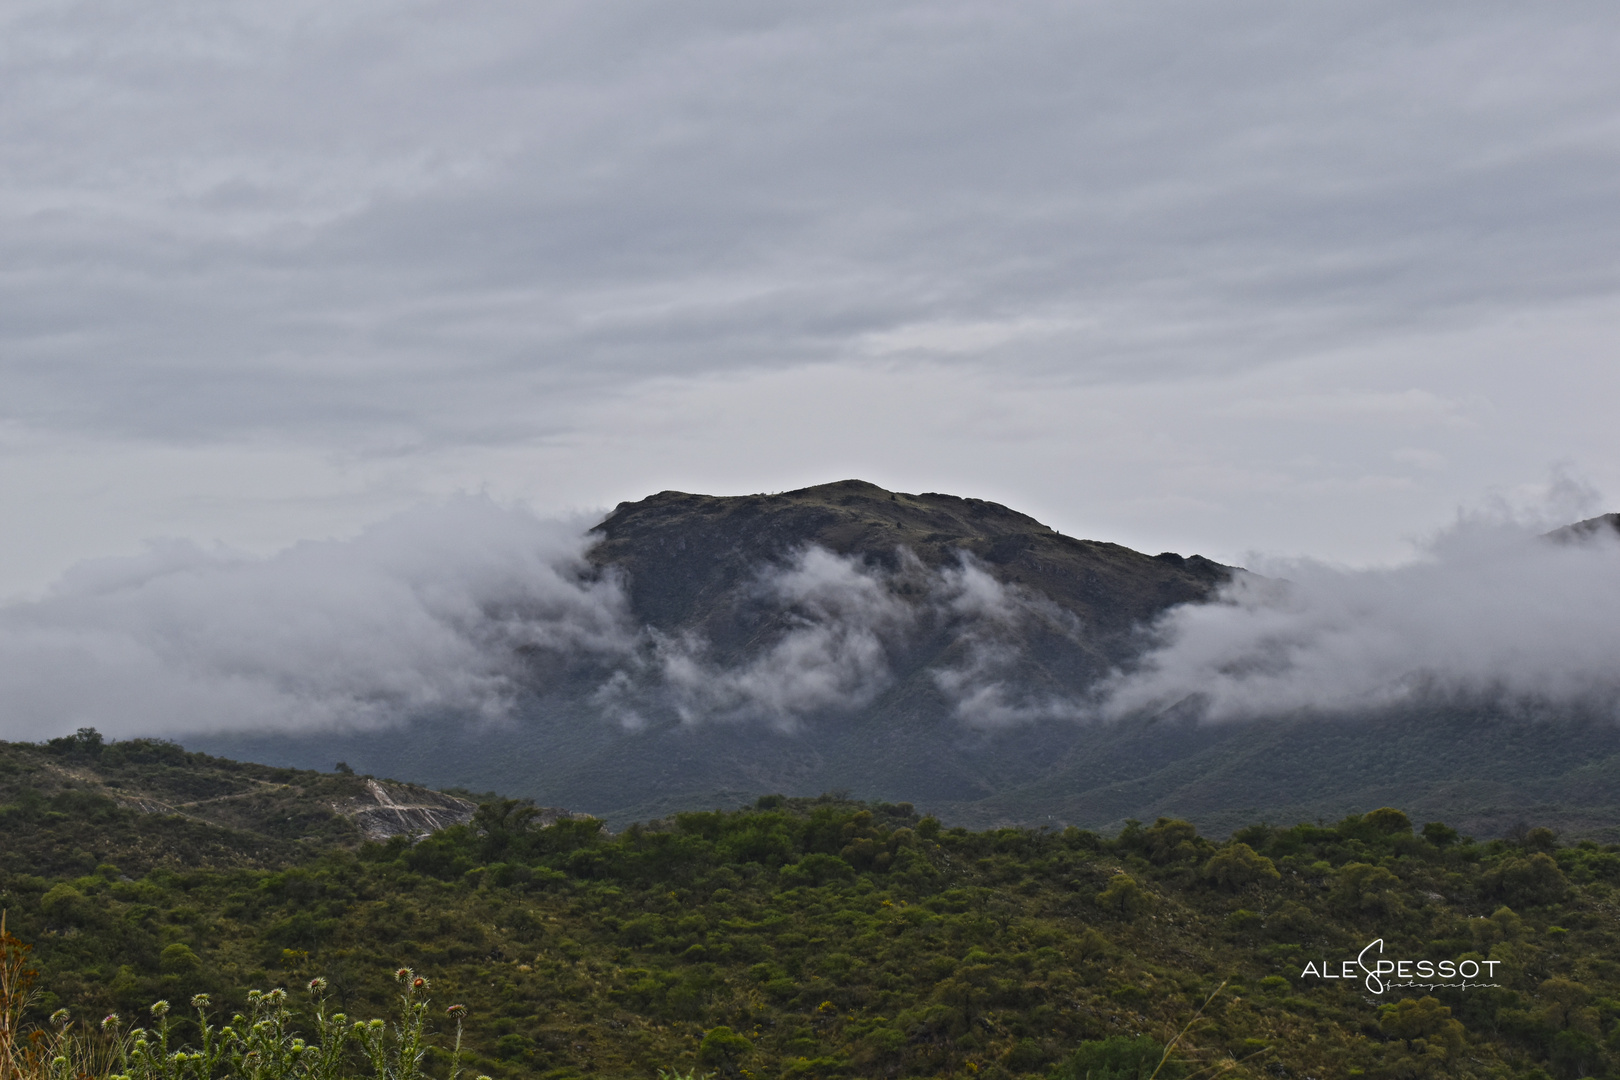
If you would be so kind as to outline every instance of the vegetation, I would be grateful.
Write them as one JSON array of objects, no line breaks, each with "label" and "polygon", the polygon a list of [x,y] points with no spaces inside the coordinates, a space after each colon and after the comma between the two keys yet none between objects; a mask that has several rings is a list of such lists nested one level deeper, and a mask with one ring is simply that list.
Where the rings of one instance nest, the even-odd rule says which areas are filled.
[{"label": "vegetation", "polygon": [[[717,1079],[851,1077],[1233,1077],[1620,1077],[1620,967],[1615,954],[1620,847],[1564,843],[1542,828],[1483,844],[1385,807],[1329,825],[1252,826],[1219,843],[1177,820],[1130,824],[1114,838],[1078,830],[953,830],[905,805],[768,797],[746,811],[682,814],[608,835],[598,821],[564,820],[543,828],[534,806],[488,797],[472,822],[421,839],[288,841],[133,809],[81,789],[29,789],[27,767],[7,777],[0,896],[12,933],[32,944],[39,994],[7,1030],[92,1032],[103,1015],[149,1018],[153,1001],[193,1001],[252,1019],[276,988],[291,988],[276,1036],[326,1048],[332,1013],[370,1017],[390,1009],[398,967],[428,973],[441,1000],[465,1004],[470,1018],[457,1063],[453,1017],[421,1012],[422,1069],[439,1078],[459,1067],[497,1077],[712,1075]],[[1362,982],[1300,974],[1352,958],[1377,938],[1388,956],[1495,960],[1493,986],[1368,992]],[[202,1049],[208,1021],[175,1011],[164,1019],[170,1046]],[[372,1075],[364,1039],[349,1036],[342,1068]],[[53,750],[9,747],[10,761],[28,763]],[[53,752],[70,764],[93,751],[77,744]],[[324,1007],[300,989],[324,978]]]}]

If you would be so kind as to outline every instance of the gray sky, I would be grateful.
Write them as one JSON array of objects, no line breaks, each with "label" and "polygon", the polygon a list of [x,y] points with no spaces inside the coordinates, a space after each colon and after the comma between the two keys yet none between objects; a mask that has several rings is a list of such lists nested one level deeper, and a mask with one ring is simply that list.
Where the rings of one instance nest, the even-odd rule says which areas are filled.
[{"label": "gray sky", "polygon": [[82,558],[132,553],[154,536],[266,553],[302,538],[338,537],[424,500],[470,490],[553,513],[607,506],[665,488],[739,494],[858,476],[889,487],[993,497],[1075,534],[1237,560],[1256,550],[1371,565],[1400,559],[1465,505],[1535,503],[1560,474],[1598,493],[1573,509],[1607,510],[1620,487],[1620,198],[1620,11],[1611,4],[791,3],[232,2],[10,3],[0,9],[0,597],[32,594]]}]

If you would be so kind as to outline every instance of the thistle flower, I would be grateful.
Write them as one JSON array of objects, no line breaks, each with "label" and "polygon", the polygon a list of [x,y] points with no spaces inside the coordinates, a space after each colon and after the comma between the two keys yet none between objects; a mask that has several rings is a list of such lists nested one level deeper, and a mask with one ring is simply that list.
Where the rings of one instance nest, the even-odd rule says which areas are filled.
[{"label": "thistle flower", "polygon": [[402,967],[396,971],[395,977],[399,981],[404,982],[411,978],[412,974],[411,969]]},{"label": "thistle flower", "polygon": [[379,1018],[375,1018],[369,1021],[369,1025],[373,1030],[382,1029],[385,1025],[383,1020]]},{"label": "thistle flower", "polygon": [[466,1014],[467,1010],[465,1005],[461,1004],[452,1004],[446,1010],[447,1016],[457,1019],[463,1018]]},{"label": "thistle flower", "polygon": [[192,1007],[200,1009],[204,1009],[208,1007],[210,1003],[210,998],[208,994],[204,993],[200,993],[193,996],[190,1001]]},{"label": "thistle flower", "polygon": [[151,1015],[155,1018],[160,1018],[166,1015],[170,1008],[169,1002],[165,1000],[160,1000],[153,1003],[150,1009]]},{"label": "thistle flower", "polygon": [[101,1027],[104,1031],[112,1029],[118,1025],[120,1021],[119,1015],[115,1012],[107,1015],[101,1022]]},{"label": "thistle flower", "polygon": [[328,985],[328,980],[323,977],[317,977],[310,980],[308,987],[309,991],[315,994],[324,993]]},{"label": "thistle flower", "polygon": [[287,995],[284,989],[279,987],[274,989],[265,995],[265,999],[272,1004],[279,1004],[285,1001]]},{"label": "thistle flower", "polygon": [[56,1027],[61,1028],[65,1027],[70,1020],[70,1011],[64,1008],[56,1010],[51,1016],[50,1019],[51,1024]]},{"label": "thistle flower", "polygon": [[411,984],[412,988],[420,990],[428,988],[428,981],[423,977],[417,977],[412,980]]}]

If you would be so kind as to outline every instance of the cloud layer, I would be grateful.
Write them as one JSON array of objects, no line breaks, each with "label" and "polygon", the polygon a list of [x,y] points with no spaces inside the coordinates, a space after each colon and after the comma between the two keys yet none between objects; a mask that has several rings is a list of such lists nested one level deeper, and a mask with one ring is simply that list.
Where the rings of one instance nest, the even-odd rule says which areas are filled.
[{"label": "cloud layer", "polygon": [[394,517],[347,541],[303,543],[264,559],[178,542],[152,544],[141,556],[80,563],[40,599],[0,608],[0,737],[35,739],[90,725],[112,735],[372,729],[435,716],[452,723],[512,720],[525,701],[560,694],[586,697],[604,719],[634,730],[651,721],[754,723],[789,732],[808,720],[852,713],[890,686],[920,637],[933,632],[957,643],[960,664],[933,673],[966,721],[1004,722],[1009,716],[997,675],[1015,657],[996,637],[1030,613],[1052,614],[969,563],[934,572],[907,556],[891,571],[809,546],[781,565],[763,566],[741,601],[764,618],[759,639],[743,655],[717,660],[709,642],[691,633],[670,637],[635,623],[622,582],[589,566],[582,522],[547,521],[483,498],[464,497]]},{"label": "cloud layer", "polygon": [[1103,689],[1104,715],[1122,715],[1189,704],[1214,720],[1298,714],[1354,714],[1396,705],[1453,701],[1615,712],[1620,702],[1620,613],[1620,535],[1605,527],[1577,540],[1554,542],[1532,527],[1497,518],[1476,517],[1463,520],[1428,544],[1424,558],[1393,569],[1347,570],[1311,561],[1266,565],[1268,577],[1240,576],[1216,603],[1176,608],[1155,629],[1161,643],[1132,674],[1119,676]]},{"label": "cloud layer", "polygon": [[1084,646],[1085,626],[1046,599],[1000,582],[973,560],[931,569],[902,550],[886,565],[807,547],[766,566],[725,602],[745,644],[722,647],[692,631],[664,634],[637,623],[623,581],[590,565],[582,521],[549,521],[484,498],[463,497],[396,516],[347,541],[305,542],[265,559],[178,542],[151,545],[140,557],[80,563],[41,599],[0,607],[0,738],[40,739],[90,724],[111,735],[369,730],[421,719],[499,724],[520,718],[526,705],[562,696],[602,722],[633,730],[672,723],[756,725],[788,734],[862,712],[908,679],[948,723],[992,729],[1043,721],[1095,722],[1189,706],[1213,721],[1296,714],[1354,714],[1418,702],[1496,702],[1529,709],[1620,710],[1619,536],[1607,528],[1559,543],[1503,516],[1466,518],[1427,544],[1424,558],[1394,569],[1350,570],[1308,561],[1262,565],[1263,575],[1240,575],[1214,603],[1176,607],[1143,633],[1143,656],[1128,669],[1091,686],[1053,683],[1036,654]]},{"label": "cloud layer", "polygon": [[635,639],[616,583],[587,575],[581,529],[469,498],[395,517],[350,541],[300,544],[270,558],[250,558],[182,543],[157,544],[141,556],[78,565],[42,600],[0,608],[0,699],[6,702],[0,737],[38,738],[89,724],[114,735],[209,731],[264,732],[376,727],[434,713],[489,720],[504,717],[520,689],[520,648],[614,657],[630,651]]},{"label": "cloud layer", "polygon": [[1620,438],[1608,418],[1620,329],[1620,129],[1613,6],[1441,2],[1101,4],[1033,0],[1010,10],[967,0],[753,4],[724,0],[661,9],[615,0],[518,5],[472,0],[322,5],[296,0],[149,1],[135,6],[13,0],[0,20],[0,513],[0,595],[40,586],[77,558],[129,550],[145,535],[215,536],[263,554],[303,536],[338,534],[434,494],[487,489],[554,508],[608,503],[667,487],[736,493],[858,475],[910,490],[966,490],[1029,508],[1065,531],[1222,556],[1257,546],[1365,561],[1399,556],[1395,538],[1490,485],[1514,485],[1566,456],[1619,484]]},{"label": "cloud layer", "polygon": [[1021,658],[1015,637],[1028,625],[1058,626],[1063,633],[1077,634],[1076,620],[1014,586],[1003,585],[965,555],[957,566],[928,568],[902,548],[893,569],[811,546],[795,552],[784,564],[761,567],[750,591],[752,602],[769,613],[756,648],[729,663],[714,657],[709,643],[699,637],[649,635],[650,648],[638,666],[617,672],[596,697],[627,728],[643,727],[649,714],[671,713],[683,723],[755,722],[789,733],[814,720],[851,714],[865,708],[916,666],[919,646],[931,645],[923,673],[942,695],[955,718],[974,725],[999,726],[1048,714],[1053,704],[1029,705],[1028,696],[1007,685]]}]

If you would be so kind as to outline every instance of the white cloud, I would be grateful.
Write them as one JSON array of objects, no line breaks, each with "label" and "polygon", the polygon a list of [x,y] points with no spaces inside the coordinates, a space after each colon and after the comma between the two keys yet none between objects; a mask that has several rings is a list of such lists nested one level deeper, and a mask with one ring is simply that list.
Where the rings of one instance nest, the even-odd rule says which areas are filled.
[{"label": "white cloud", "polygon": [[1397,568],[1350,570],[1307,561],[1264,565],[1268,577],[1239,576],[1216,603],[1174,609],[1157,628],[1163,645],[1104,689],[1105,712],[1115,716],[1195,702],[1211,719],[1240,719],[1271,715],[1353,713],[1424,701],[1496,701],[1518,706],[1613,710],[1620,701],[1620,674],[1613,661],[1620,652],[1620,537],[1605,529],[1578,543],[1557,543],[1540,536],[1544,521],[1528,525],[1497,515],[1467,517],[1426,545],[1424,558]]},{"label": "white cloud", "polygon": [[466,498],[392,518],[347,542],[302,543],[269,558],[246,557],[182,542],[152,544],[142,556],[80,563],[41,599],[0,608],[0,695],[7,701],[5,737],[35,738],[87,724],[117,736],[204,730],[302,730],[386,725],[437,711],[494,720],[505,717],[522,683],[516,650],[526,647],[613,657],[629,652],[636,642],[616,583],[589,575],[578,525],[544,522],[482,499]]},{"label": "white cloud", "polygon": [[688,638],[660,643],[662,686],[684,723],[729,719],[762,720],[788,730],[804,717],[827,712],[847,712],[870,703],[892,678],[891,652],[900,646],[915,621],[916,611],[892,591],[889,576],[815,546],[799,552],[785,568],[764,570],[756,587],[761,600],[780,612],[786,630],[739,666],[715,666],[706,661],[707,642]]}]

